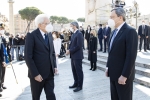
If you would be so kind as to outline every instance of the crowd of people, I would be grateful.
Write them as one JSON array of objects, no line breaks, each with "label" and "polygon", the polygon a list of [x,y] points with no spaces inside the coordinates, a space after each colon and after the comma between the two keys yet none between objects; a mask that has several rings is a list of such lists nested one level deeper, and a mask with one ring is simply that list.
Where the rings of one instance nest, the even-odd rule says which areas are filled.
[{"label": "crowd of people", "polygon": [[[97,68],[96,61],[97,63],[97,51],[105,53],[108,52],[108,58],[106,66],[106,76],[110,77],[111,91],[111,100],[132,100],[132,94],[134,74],[135,65],[134,65],[137,53],[138,43],[138,36],[140,41],[139,48],[140,53],[142,48],[142,43],[144,40],[144,51],[150,50],[149,46],[150,44],[150,26],[147,25],[146,26],[144,20],[142,25],[139,26],[138,32],[133,28],[128,25],[125,21],[125,12],[121,7],[116,9],[112,10],[111,17],[111,24],[116,29],[112,31],[111,27],[108,22],[103,25],[100,23],[97,31],[94,25],[92,28],[89,24],[85,31],[82,26],[79,26],[77,22],[72,22],[70,25],[70,29],[62,29],[60,32],[56,31],[51,32],[51,25],[48,17],[44,14],[38,15],[35,19],[35,23],[37,27],[34,31],[26,35],[22,34],[17,34],[15,37],[12,33],[8,36],[5,36],[4,31],[4,25],[0,23],[0,63],[0,92],[6,88],[3,83],[4,83],[5,70],[6,62],[3,56],[7,55],[10,62],[14,60],[14,52],[19,55],[19,60],[25,60],[29,70],[28,75],[29,76],[33,100],[39,100],[42,89],[44,88],[45,90],[47,100],[56,100],[54,92],[54,75],[59,75],[59,69],[58,71],[59,65],[58,58],[64,57],[70,54],[72,72],[73,74],[74,82],[72,86],[69,86],[69,88],[76,88],[72,91],[76,92],[81,91],[83,87],[84,73],[82,69],[83,50],[85,50],[84,39],[85,39],[87,43],[88,59],[91,64],[90,70],[95,71]],[[98,42],[100,47],[98,51]],[[6,50],[6,54],[3,52]],[[120,91],[119,93],[116,91]]]}]

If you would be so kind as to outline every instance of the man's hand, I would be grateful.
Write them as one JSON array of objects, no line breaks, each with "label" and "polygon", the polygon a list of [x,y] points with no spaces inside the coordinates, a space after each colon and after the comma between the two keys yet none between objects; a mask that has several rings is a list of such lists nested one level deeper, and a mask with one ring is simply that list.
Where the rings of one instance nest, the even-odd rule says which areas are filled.
[{"label": "man's hand", "polygon": [[138,38],[141,38],[139,35]]},{"label": "man's hand", "polygon": [[108,36],[104,36],[106,40],[107,37]]},{"label": "man's hand", "polygon": [[118,83],[123,85],[127,84],[126,83],[127,78],[121,75],[118,80]]},{"label": "man's hand", "polygon": [[93,53],[96,53],[94,50]]},{"label": "man's hand", "polygon": [[110,77],[108,75],[108,68],[106,68],[105,73],[106,77]]},{"label": "man's hand", "polygon": [[148,38],[148,36],[145,37]]},{"label": "man's hand", "polygon": [[57,68],[53,69],[55,70],[55,75],[58,71],[58,69]]},{"label": "man's hand", "polygon": [[66,55],[69,55],[70,53],[70,51],[68,49],[66,52]]},{"label": "man's hand", "polygon": [[6,63],[4,62],[2,62],[2,66],[5,67],[6,67]]},{"label": "man's hand", "polygon": [[42,82],[43,79],[41,75],[39,73],[39,75],[35,77],[35,80],[39,82]]}]

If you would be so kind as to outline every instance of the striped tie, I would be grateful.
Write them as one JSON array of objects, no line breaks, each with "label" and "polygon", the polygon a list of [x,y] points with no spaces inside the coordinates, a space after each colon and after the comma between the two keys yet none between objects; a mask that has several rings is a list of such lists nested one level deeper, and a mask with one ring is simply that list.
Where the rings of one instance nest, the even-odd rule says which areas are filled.
[{"label": "striped tie", "polygon": [[111,39],[110,45],[110,49],[109,49],[110,51],[114,40],[116,36],[116,34],[118,30],[119,29],[115,29],[113,35]]}]

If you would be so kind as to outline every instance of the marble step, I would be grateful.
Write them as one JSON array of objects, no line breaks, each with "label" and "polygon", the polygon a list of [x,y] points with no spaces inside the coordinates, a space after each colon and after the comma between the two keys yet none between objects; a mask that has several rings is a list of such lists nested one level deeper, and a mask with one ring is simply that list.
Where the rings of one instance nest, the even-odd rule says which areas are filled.
[{"label": "marble step", "polygon": [[[135,64],[136,66],[145,68],[150,69],[150,65],[138,62],[135,62]],[[105,59],[106,61],[108,57],[103,55],[104,56],[102,56],[98,54],[97,57],[98,58]],[[87,57],[88,55],[88,53],[86,52],[84,52],[84,57]]]},{"label": "marble step", "polygon": [[[142,75],[139,75],[136,71],[134,82],[138,83],[138,84],[146,86],[150,88],[150,78]],[[101,64],[97,63],[97,68],[100,70],[105,71],[106,66],[103,64]],[[83,59],[82,63],[83,61],[83,65],[84,64],[89,66],[90,69],[90,63],[87,59]]]},{"label": "marble step", "polygon": [[[135,67],[136,74],[142,75],[148,77],[150,77],[150,69],[145,68],[137,66],[135,66]],[[106,66],[107,60],[105,59],[98,58],[97,61],[98,64],[101,64]],[[85,55],[84,59],[88,60],[88,57],[86,56]]]}]

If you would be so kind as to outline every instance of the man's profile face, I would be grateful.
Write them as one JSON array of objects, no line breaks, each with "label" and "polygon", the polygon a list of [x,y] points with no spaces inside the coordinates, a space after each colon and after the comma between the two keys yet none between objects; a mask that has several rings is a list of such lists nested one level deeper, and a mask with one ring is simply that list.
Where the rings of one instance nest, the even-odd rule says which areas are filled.
[{"label": "man's profile face", "polygon": [[45,30],[46,27],[50,22],[48,18],[45,18],[43,23],[39,24],[40,31],[41,30],[44,32],[46,32],[46,28]]}]

